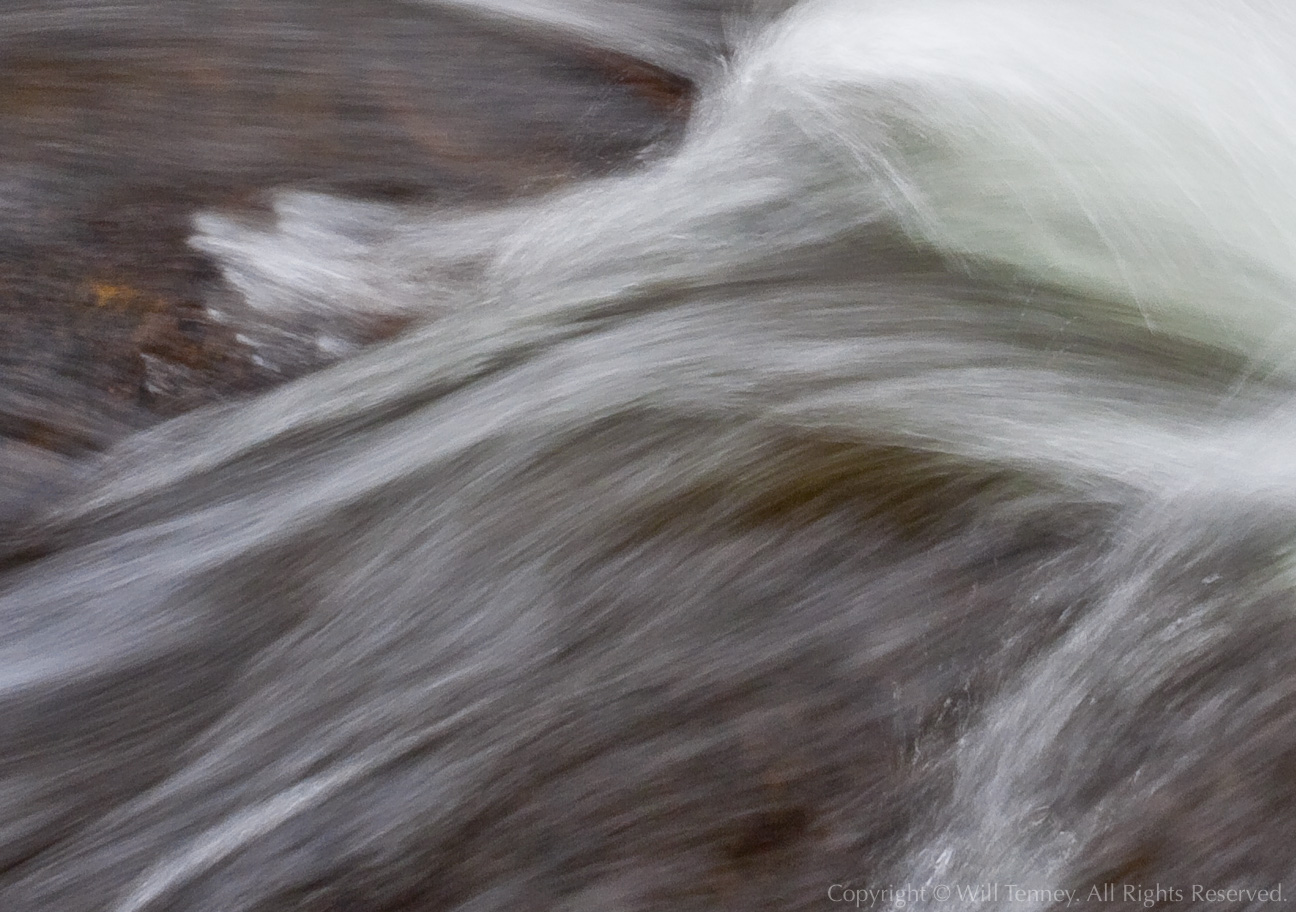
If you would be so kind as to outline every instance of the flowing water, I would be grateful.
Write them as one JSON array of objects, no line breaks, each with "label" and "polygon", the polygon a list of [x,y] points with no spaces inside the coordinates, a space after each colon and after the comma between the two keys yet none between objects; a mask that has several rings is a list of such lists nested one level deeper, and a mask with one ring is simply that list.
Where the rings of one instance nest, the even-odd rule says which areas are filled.
[{"label": "flowing water", "polygon": [[[355,59],[419,54],[401,30],[423,22],[430,43],[469,31],[501,61],[420,63],[440,120],[518,105],[510,123],[549,124],[563,168],[500,153],[496,185],[451,193],[391,148],[309,184],[310,147],[291,173],[247,159],[259,182],[283,181],[265,210],[200,198],[188,242],[210,263],[205,308],[257,335],[269,360],[295,346],[335,354],[332,365],[257,396],[206,407],[127,437],[7,536],[0,588],[0,910],[312,910],[981,909],[1262,909],[1296,891],[1296,378],[1288,351],[1296,313],[1296,11],[1265,0],[809,0],[792,3],[427,0],[346,14],[405,25],[357,33]],[[0,11],[0,50],[57,44],[78,60],[172,46],[215,14],[199,6],[41,1]],[[245,71],[302,73],[320,37],[291,14],[224,25],[263,40]],[[528,53],[638,74],[603,88]],[[216,134],[181,125],[178,145],[138,151],[168,182],[176,149]],[[421,191],[408,200],[365,190],[366,167]],[[364,345],[375,319],[409,327],[394,340]],[[0,217],[33,232],[24,208],[0,203]],[[381,138],[359,115],[343,113],[365,145]],[[61,193],[84,187],[48,164]]]}]

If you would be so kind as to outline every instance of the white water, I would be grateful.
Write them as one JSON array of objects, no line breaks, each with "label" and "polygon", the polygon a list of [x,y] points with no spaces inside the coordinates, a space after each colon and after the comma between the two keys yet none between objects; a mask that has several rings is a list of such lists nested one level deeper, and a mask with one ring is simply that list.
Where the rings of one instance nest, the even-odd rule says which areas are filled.
[{"label": "white water", "polygon": [[[1267,886],[1296,871],[1284,830],[1292,794],[1269,775],[1291,752],[1291,528],[1293,509],[1291,335],[1296,287],[1296,15],[1281,3],[1039,0],[808,0],[773,22],[684,5],[463,2],[456,5],[547,41],[557,33],[708,81],[681,144],[623,173],[488,211],[428,211],[285,193],[270,229],[206,213],[194,238],[251,306],[279,317],[399,312],[424,321],[411,335],[247,404],[185,418],[124,446],[91,489],[48,521],[56,554],[14,572],[0,603],[5,704],[18,734],[3,792],[11,854],[36,859],[0,888],[13,909],[184,909],[270,909],[320,882],[326,903],[379,870],[363,908],[388,908],[425,876],[438,882],[421,908],[508,908],[530,894],[569,908],[680,908],[750,810],[781,801],[749,784],[772,776],[815,821],[768,865],[791,910],[846,877],[896,884],[1010,882],[1061,890],[1125,869],[1132,876]],[[162,775],[113,790],[87,822],[42,754],[67,753],[75,783],[100,782],[145,748],[180,758]],[[152,674],[161,688],[226,688],[192,725],[173,702],[127,707]],[[59,691],[111,701],[103,716],[44,728],[41,713]],[[705,54],[739,35],[732,63]],[[1199,792],[1217,777],[1231,783],[1217,799]],[[754,771],[729,775],[731,747]],[[473,867],[496,856],[508,875]]]}]

